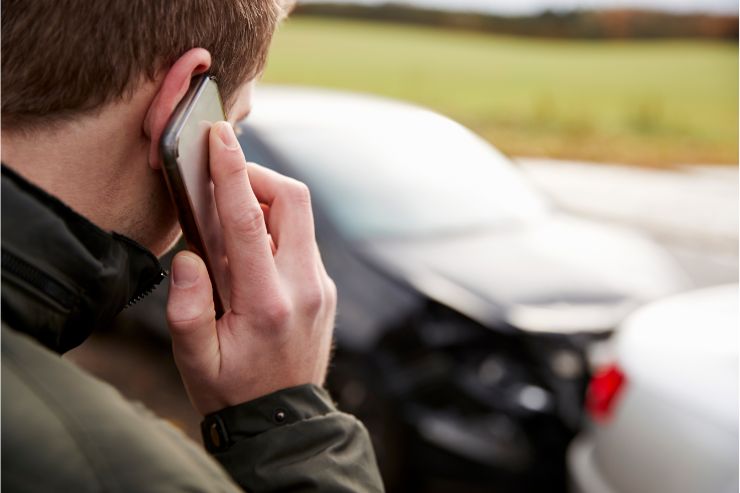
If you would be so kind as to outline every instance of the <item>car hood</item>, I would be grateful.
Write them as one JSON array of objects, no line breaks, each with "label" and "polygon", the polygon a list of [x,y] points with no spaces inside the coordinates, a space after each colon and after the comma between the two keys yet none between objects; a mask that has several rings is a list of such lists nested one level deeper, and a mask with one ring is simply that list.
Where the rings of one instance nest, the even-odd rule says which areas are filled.
[{"label": "car hood", "polygon": [[589,332],[611,330],[638,304],[685,288],[688,283],[684,274],[664,251],[638,234],[619,228],[601,225],[562,214],[554,214],[544,220],[514,228],[429,239],[371,241],[366,246],[369,255],[392,273],[401,276],[424,294],[486,324],[504,321],[515,328],[533,331],[566,332]]}]

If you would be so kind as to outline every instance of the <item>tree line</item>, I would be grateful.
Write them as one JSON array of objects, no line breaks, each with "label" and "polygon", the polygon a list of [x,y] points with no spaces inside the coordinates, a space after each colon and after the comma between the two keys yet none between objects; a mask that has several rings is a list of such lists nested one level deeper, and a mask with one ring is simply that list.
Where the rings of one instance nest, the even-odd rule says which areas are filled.
[{"label": "tree line", "polygon": [[298,4],[293,15],[351,18],[398,22],[488,32],[500,34],[560,38],[612,39],[629,38],[647,39],[654,38],[702,38],[738,41],[738,16],[699,14],[676,14],[656,11],[623,9],[601,10],[586,10],[563,12],[547,11],[538,15],[513,17],[471,12],[452,12],[391,3],[374,6],[324,3]]}]

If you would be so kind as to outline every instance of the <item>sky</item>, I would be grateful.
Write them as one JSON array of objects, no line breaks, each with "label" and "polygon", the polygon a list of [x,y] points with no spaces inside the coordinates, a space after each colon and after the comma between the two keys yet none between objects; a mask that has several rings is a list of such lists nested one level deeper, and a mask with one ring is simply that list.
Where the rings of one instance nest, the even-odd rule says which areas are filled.
[{"label": "sky", "polygon": [[[738,0],[333,0],[343,3],[378,4],[391,2],[396,3],[404,3],[419,6],[452,10],[468,10],[486,12],[504,15],[523,15],[541,12],[548,9],[553,10],[595,9],[606,8],[641,8],[662,10],[672,12],[697,12],[731,14],[738,14]],[[299,0],[303,3],[309,3],[313,1],[328,1],[326,0]]]}]

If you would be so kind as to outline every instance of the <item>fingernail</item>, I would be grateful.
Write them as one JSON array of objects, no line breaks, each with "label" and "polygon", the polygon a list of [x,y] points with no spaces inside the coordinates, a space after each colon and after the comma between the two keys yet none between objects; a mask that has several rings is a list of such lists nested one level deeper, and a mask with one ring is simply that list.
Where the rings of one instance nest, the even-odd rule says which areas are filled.
[{"label": "fingernail", "polygon": [[239,146],[236,136],[232,127],[228,122],[218,122],[216,125],[218,126],[217,131],[220,138],[224,144],[228,149],[234,150],[238,148]]},{"label": "fingernail", "polygon": [[190,287],[197,279],[199,275],[199,267],[196,261],[188,255],[177,255],[174,259],[172,265],[172,277],[174,285],[180,288]]}]

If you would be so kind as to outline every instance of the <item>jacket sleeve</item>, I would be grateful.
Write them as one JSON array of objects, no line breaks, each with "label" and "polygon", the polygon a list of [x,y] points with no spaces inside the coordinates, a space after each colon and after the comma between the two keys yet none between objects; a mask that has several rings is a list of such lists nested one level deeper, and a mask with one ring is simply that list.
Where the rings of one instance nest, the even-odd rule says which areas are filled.
[{"label": "jacket sleeve", "polygon": [[367,430],[355,417],[338,411],[326,391],[313,385],[303,385],[279,391],[239,405],[227,408],[206,416],[201,426],[205,446],[243,489],[253,492],[286,491],[317,492],[383,492],[383,485]]}]

